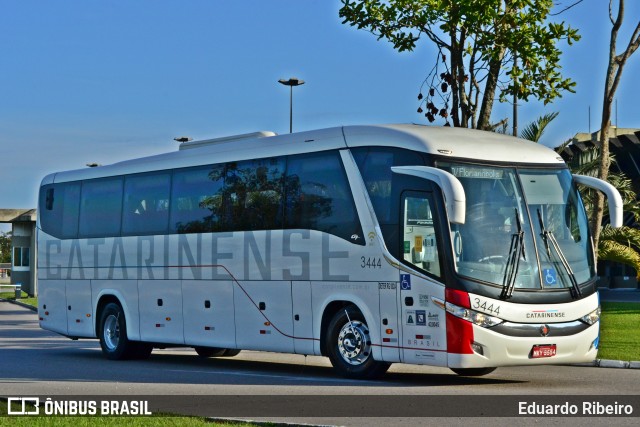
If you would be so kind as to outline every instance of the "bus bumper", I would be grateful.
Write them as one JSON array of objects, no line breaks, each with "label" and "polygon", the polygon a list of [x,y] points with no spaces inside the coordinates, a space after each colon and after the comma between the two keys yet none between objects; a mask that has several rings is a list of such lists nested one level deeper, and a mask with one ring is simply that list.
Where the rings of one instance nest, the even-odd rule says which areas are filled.
[{"label": "bus bumper", "polygon": [[[473,325],[473,341],[471,346],[474,350],[469,354],[448,353],[448,368],[469,368],[530,365],[587,363],[596,360],[599,337],[599,321],[581,332],[567,336],[514,337],[497,333],[489,329]],[[534,351],[534,349],[542,349],[554,351]],[[548,325],[553,329],[553,324]]]}]

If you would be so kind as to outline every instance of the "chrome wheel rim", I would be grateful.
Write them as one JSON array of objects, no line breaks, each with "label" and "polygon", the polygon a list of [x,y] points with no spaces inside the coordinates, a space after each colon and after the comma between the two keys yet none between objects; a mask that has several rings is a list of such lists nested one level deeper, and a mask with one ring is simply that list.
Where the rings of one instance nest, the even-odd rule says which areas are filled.
[{"label": "chrome wheel rim", "polygon": [[115,351],[118,346],[120,338],[120,331],[117,317],[113,315],[109,315],[105,320],[103,330],[103,334],[104,342],[106,346],[109,351]]},{"label": "chrome wheel rim", "polygon": [[367,325],[359,321],[352,321],[347,323],[342,327],[338,336],[338,348],[342,359],[351,365],[361,365],[367,360],[370,355],[370,350],[371,344]]}]

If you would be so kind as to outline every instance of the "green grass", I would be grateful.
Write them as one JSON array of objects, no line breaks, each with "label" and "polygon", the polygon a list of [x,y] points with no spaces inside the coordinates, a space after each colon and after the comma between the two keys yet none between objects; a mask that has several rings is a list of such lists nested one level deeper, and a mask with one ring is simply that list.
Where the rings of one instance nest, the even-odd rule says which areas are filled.
[{"label": "green grass", "polygon": [[[28,294],[21,290],[21,298],[18,300],[23,303],[31,306],[36,307],[38,302],[36,297],[30,298]],[[0,299],[4,299],[14,301],[16,300],[14,291],[9,292],[0,292]]]},{"label": "green grass", "polygon": [[598,354],[598,359],[607,359],[629,361],[640,361],[640,304],[636,303],[624,303],[602,302],[600,346]]},{"label": "green grass", "polygon": [[[41,417],[29,416],[20,416],[4,417],[0,416],[0,423],[4,426],[29,427],[34,426],[85,427],[93,427],[97,425],[109,427],[114,426],[141,427],[153,426],[164,427],[177,426],[196,427],[203,426],[212,427],[233,425],[210,422],[203,418],[170,416],[166,417],[157,416],[145,417],[105,417],[99,416],[85,417],[45,416]],[[235,426],[240,426],[244,424],[232,424]]]}]

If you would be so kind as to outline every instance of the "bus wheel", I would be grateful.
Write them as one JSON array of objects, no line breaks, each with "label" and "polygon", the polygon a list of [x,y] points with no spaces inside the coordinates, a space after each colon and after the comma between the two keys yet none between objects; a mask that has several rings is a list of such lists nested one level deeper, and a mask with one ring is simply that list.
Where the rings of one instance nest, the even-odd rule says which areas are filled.
[{"label": "bus wheel", "polygon": [[120,305],[116,303],[108,303],[102,312],[100,324],[100,342],[103,354],[110,360],[120,360],[134,358],[141,358],[148,357],[151,351],[151,345],[133,342],[128,339],[126,331],[126,321],[124,313]]},{"label": "bus wheel", "polygon": [[386,372],[390,365],[389,363],[374,361],[372,354],[369,330],[363,315],[355,306],[351,305],[337,312],[331,321],[327,330],[327,354],[334,368],[342,375],[349,378],[362,379],[370,379],[378,377]]},{"label": "bus wheel", "polygon": [[241,351],[240,349],[226,349],[223,355],[225,357],[233,357],[238,355]]},{"label": "bus wheel", "polygon": [[217,357],[224,356],[227,349],[222,348],[210,347],[194,347],[194,349],[199,356],[204,358]]},{"label": "bus wheel", "polygon": [[471,377],[479,376],[483,376],[492,373],[497,368],[493,367],[489,367],[487,368],[450,368],[453,372],[461,376],[473,376]]}]

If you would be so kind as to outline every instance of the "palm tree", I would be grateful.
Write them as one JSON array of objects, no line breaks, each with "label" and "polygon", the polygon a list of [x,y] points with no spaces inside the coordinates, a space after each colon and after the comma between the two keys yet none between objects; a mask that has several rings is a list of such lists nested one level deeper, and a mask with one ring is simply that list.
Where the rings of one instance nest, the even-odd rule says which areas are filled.
[{"label": "palm tree", "polygon": [[[640,280],[640,230],[636,228],[625,226],[615,229],[606,224],[602,230],[598,241],[597,254],[599,261],[610,261],[632,266],[636,271],[637,279]],[[632,186],[632,182],[621,172],[610,172],[607,181],[617,188],[623,200],[623,210],[628,215],[632,215],[636,222],[640,222],[640,202]],[[547,127],[559,114],[555,112],[540,117],[526,126],[521,133],[521,137],[538,143]],[[568,164],[573,174],[597,176],[599,164],[599,155],[593,156],[591,152],[581,160]],[[588,188],[583,188],[581,192],[584,204],[590,219],[594,215],[596,199],[595,190]],[[559,153],[570,143],[570,139],[555,150]],[[612,164],[616,160],[612,158]]]},{"label": "palm tree", "polygon": [[534,142],[539,142],[546,128],[559,114],[558,112],[553,112],[540,117],[536,120],[528,124],[522,131],[520,137]]},{"label": "palm tree", "polygon": [[602,229],[598,249],[598,259],[616,262],[623,264],[632,266],[636,271],[636,278],[640,281],[640,230],[635,228],[625,226],[618,228],[613,228],[607,225]]}]

